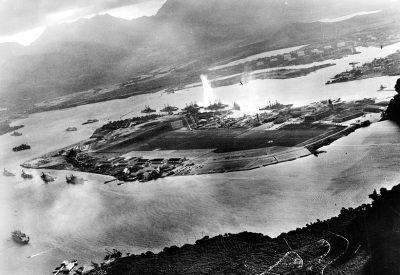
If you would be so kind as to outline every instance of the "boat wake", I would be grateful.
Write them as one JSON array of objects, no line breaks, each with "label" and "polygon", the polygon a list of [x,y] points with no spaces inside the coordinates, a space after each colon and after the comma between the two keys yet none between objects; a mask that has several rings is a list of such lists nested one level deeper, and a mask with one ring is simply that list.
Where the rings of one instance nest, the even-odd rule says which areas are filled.
[{"label": "boat wake", "polygon": [[40,256],[49,252],[59,247],[54,247],[49,249],[48,249],[42,252],[32,255],[31,255],[26,258],[33,258],[39,256]]}]

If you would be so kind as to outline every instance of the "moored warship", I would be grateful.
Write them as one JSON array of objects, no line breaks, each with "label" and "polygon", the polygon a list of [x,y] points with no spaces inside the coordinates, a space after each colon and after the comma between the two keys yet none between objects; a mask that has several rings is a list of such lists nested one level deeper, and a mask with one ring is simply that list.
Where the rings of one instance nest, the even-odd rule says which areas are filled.
[{"label": "moored warship", "polygon": [[148,106],[146,104],[145,109],[142,110],[141,113],[152,113],[157,111],[153,109],[152,109]]},{"label": "moored warship", "polygon": [[15,230],[11,232],[12,238],[15,242],[22,244],[28,244],[29,240],[30,240],[29,236],[28,236],[24,233],[23,233],[19,230]]},{"label": "moored warship", "polygon": [[24,144],[22,144],[13,148],[12,150],[15,152],[23,150],[26,150],[31,149],[31,146],[26,143]]},{"label": "moored warship", "polygon": [[40,176],[43,181],[47,183],[48,182],[56,180],[54,179],[56,178],[52,176],[48,173],[46,173],[42,172],[41,176]]},{"label": "moored warship", "polygon": [[84,179],[80,177],[78,177],[72,174],[71,176],[66,176],[66,182],[70,184],[74,184],[83,183],[84,181]]},{"label": "moored warship", "polygon": [[10,135],[13,136],[20,136],[23,134],[21,133],[20,133],[16,131],[15,131]]}]

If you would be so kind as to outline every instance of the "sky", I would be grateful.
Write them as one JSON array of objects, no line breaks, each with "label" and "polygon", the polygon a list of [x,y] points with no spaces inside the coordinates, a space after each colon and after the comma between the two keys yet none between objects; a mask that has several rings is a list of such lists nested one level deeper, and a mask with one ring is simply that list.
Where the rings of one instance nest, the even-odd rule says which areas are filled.
[{"label": "sky", "polygon": [[47,26],[68,22],[72,22],[82,18],[89,18],[99,14],[109,14],[113,16],[129,20],[143,16],[150,16],[156,14],[158,10],[167,0],[0,0],[0,17],[2,22],[0,25],[0,43],[7,42],[17,42],[23,45],[28,45],[38,38],[43,32]]}]

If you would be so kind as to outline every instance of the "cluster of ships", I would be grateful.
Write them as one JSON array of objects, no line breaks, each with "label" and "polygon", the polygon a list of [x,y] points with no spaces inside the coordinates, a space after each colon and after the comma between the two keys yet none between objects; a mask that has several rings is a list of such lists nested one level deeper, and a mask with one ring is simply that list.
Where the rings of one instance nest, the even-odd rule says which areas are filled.
[{"label": "cluster of ships", "polygon": [[[53,270],[53,274],[57,275],[58,274],[65,274],[78,275],[83,274],[84,267],[81,267],[77,268],[78,264],[78,260],[74,260],[70,262],[64,261],[57,267]],[[11,233],[11,237],[13,241],[19,244],[24,245],[28,244],[30,240],[30,237],[21,231],[19,230],[13,230]]]},{"label": "cluster of ships", "polygon": [[[81,177],[76,176],[72,174],[68,176],[66,176],[66,182],[69,184],[79,184],[84,182],[85,180]],[[48,173],[44,172],[42,172],[40,176],[42,180],[46,183],[50,182],[55,181],[55,177]],[[33,179],[33,174],[29,172],[22,170],[21,177],[25,179]],[[3,173],[3,175],[7,177],[11,177],[16,176],[16,174],[4,168]]]}]

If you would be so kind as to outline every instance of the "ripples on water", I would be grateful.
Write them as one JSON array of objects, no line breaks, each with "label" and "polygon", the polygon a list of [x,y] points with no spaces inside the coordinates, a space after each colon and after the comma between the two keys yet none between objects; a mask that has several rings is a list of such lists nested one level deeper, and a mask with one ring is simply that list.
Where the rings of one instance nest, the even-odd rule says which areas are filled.
[{"label": "ripples on water", "polygon": [[[23,180],[19,175],[21,171],[20,163],[40,154],[68,145],[88,137],[100,125],[109,119],[114,120],[134,107],[138,109],[132,115],[138,115],[142,107],[150,102],[152,107],[159,108],[168,103],[182,107],[188,102],[202,99],[202,89],[198,87],[170,95],[152,94],[34,115],[15,124],[25,124],[22,137],[0,136],[0,170],[4,167],[18,173],[16,178],[0,177],[0,220],[0,274],[47,274],[63,260],[77,259],[88,265],[91,260],[100,261],[105,255],[105,248],[117,248],[124,252],[141,253],[149,250],[158,251],[167,246],[191,243],[205,235],[212,236],[229,232],[253,231],[275,236],[284,231],[295,229],[317,219],[325,219],[339,213],[341,207],[355,206],[369,201],[367,195],[383,186],[390,187],[399,182],[398,165],[400,161],[399,146],[392,146],[400,143],[398,127],[387,122],[379,123],[359,130],[327,147],[328,153],[322,154],[317,158],[312,156],[250,171],[221,174],[168,178],[145,183],[129,183],[119,186],[114,183],[102,184],[111,177],[80,173],[87,181],[82,185],[73,186],[65,184],[65,176],[69,171],[48,171],[57,177],[55,182],[44,184],[39,177],[40,171],[33,171],[35,178],[31,180]],[[390,87],[394,82],[394,78],[385,77],[325,86],[325,78],[339,71],[355,57],[340,60],[335,70],[331,67],[302,78],[285,80],[257,80],[243,86],[222,87],[214,90],[216,97],[229,103],[235,101],[249,108],[269,99],[301,105],[305,99],[311,101],[339,97],[345,98],[377,96],[376,89],[382,83]],[[10,231],[19,228],[32,237],[28,246],[20,246],[10,241]],[[10,149],[26,141],[32,146],[32,150],[15,153]],[[99,123],[80,126],[88,118],[99,118]],[[359,57],[376,54],[376,49],[367,49]],[[78,126],[78,132],[64,132],[67,126]]]}]

